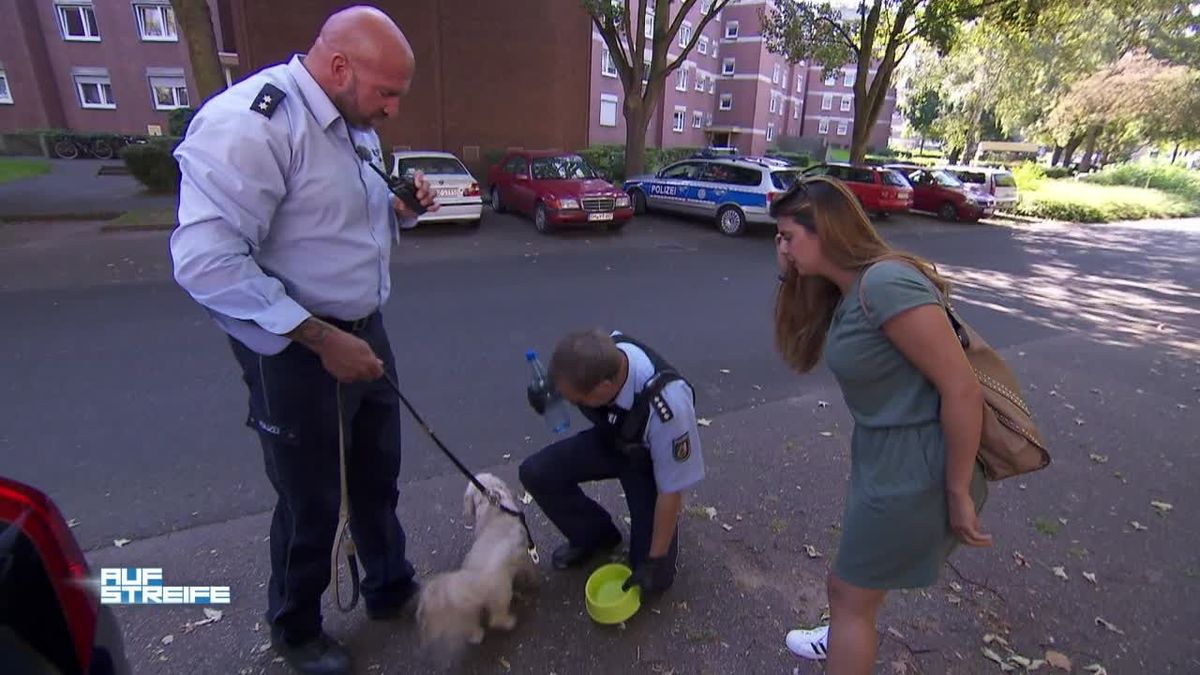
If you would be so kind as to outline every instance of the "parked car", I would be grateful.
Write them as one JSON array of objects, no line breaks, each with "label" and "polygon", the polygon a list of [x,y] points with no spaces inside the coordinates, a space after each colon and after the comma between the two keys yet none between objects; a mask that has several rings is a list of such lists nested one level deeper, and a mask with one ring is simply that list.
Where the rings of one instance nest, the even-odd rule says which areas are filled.
[{"label": "parked car", "polygon": [[942,219],[952,221],[956,220],[975,221],[993,214],[995,209],[995,200],[989,195],[968,189],[957,177],[943,170],[915,165],[891,164],[886,167],[902,173],[913,188],[913,209],[936,213]]},{"label": "parked car", "polygon": [[0,663],[5,673],[100,675],[125,675],[131,672],[125,653],[122,634],[109,605],[100,604],[97,584],[90,579],[90,571],[80,547],[53,501],[38,489],[0,476]]},{"label": "parked car", "polygon": [[634,215],[629,196],[611,183],[605,180],[578,153],[510,152],[488,171],[492,209],[498,213],[511,211],[532,216],[536,229],[543,234],[558,226],[573,224],[601,224],[612,230],[620,230]]},{"label": "parked car", "polygon": [[879,166],[853,166],[841,163],[826,163],[813,166],[803,171],[803,175],[808,176],[826,175],[841,180],[858,198],[864,210],[884,216],[893,213],[906,213],[913,205],[913,190],[906,178],[897,171]]},{"label": "parked car", "polygon": [[693,153],[692,158],[699,159],[734,158],[740,157],[741,153],[739,149],[735,147],[725,146],[710,146]]},{"label": "parked car", "polygon": [[998,168],[989,168],[969,166],[944,166],[939,168],[953,175],[964,183],[968,189],[992,196],[996,202],[996,208],[1002,210],[1014,207],[1019,199],[1018,189],[1015,178],[1009,170]]},{"label": "parked car", "polygon": [[479,184],[462,162],[451,153],[427,151],[394,152],[393,176],[398,178],[420,170],[437,194],[436,198],[440,207],[437,211],[424,213],[418,219],[418,224],[441,222],[462,222],[476,227],[480,224],[482,212],[482,199]]},{"label": "parked car", "polygon": [[635,212],[654,210],[714,218],[719,229],[723,234],[734,236],[742,234],[750,223],[774,223],[768,214],[768,204],[791,185],[799,174],[799,169],[779,167],[764,162],[739,158],[735,159],[688,159],[668,165],[655,174],[627,179],[623,186],[633,200]]}]

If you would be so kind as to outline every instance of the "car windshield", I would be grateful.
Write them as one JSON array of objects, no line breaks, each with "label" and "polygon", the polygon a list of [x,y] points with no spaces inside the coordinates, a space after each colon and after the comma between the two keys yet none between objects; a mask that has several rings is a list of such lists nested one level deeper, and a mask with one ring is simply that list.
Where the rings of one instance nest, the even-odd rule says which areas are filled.
[{"label": "car windshield", "polygon": [[997,187],[1012,188],[1017,186],[1014,178],[1011,174],[1003,173],[998,173],[994,175],[994,183]]},{"label": "car windshield", "polygon": [[910,187],[909,183],[904,178],[901,174],[893,170],[884,170],[886,171],[881,171],[883,184],[901,187]]},{"label": "car windshield", "polygon": [[537,180],[575,180],[597,178],[596,173],[583,158],[577,155],[565,155],[552,157],[538,158],[533,160],[531,169],[533,178]]},{"label": "car windshield", "polygon": [[459,174],[464,175],[468,173],[464,166],[456,158],[430,156],[426,157],[402,157],[398,162],[399,171],[403,176],[418,171],[428,175],[435,174],[443,175],[450,174]]},{"label": "car windshield", "polygon": [[777,189],[785,190],[791,187],[801,175],[800,170],[781,170],[771,172],[772,182]]},{"label": "car windshield", "polygon": [[930,172],[931,174],[939,185],[945,187],[962,187],[962,181],[947,172],[938,170]]},{"label": "car windshield", "polygon": [[956,171],[955,174],[962,182],[980,185],[986,184],[986,177],[984,173],[965,171]]}]

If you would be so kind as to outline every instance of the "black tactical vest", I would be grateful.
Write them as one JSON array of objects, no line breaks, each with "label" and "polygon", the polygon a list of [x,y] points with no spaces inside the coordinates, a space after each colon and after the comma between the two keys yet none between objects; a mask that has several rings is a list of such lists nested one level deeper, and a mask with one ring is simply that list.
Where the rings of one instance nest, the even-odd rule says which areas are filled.
[{"label": "black tactical vest", "polygon": [[[662,356],[639,341],[619,333],[612,338],[616,344],[627,343],[640,349],[647,355],[654,369],[654,373],[641,391],[636,392],[631,409],[627,411],[614,404],[602,407],[591,407],[579,406],[580,411],[598,430],[611,439],[617,449],[626,454],[648,450],[644,441],[645,433],[651,414],[656,414],[662,422],[671,421],[675,413],[666,403],[661,394],[664,387],[671,382],[685,379]],[[629,370],[630,377],[633,370],[631,362]]]}]

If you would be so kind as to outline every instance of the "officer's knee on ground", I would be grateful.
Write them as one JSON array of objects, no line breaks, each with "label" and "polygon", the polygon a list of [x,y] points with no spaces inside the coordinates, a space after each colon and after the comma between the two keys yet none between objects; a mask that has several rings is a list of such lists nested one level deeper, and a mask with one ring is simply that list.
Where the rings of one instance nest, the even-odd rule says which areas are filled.
[{"label": "officer's knee on ground", "polygon": [[545,482],[546,473],[540,460],[539,453],[536,453],[524,459],[519,466],[518,473],[519,480],[524,488],[531,494],[535,494],[541,489]]}]

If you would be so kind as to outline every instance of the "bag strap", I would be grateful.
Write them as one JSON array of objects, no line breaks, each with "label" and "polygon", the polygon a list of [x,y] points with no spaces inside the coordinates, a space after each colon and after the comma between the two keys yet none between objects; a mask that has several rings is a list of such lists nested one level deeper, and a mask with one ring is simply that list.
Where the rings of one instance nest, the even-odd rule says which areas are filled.
[{"label": "bag strap", "polygon": [[[935,294],[938,298],[940,304],[944,310],[961,345],[965,350],[970,344],[970,339],[962,324],[950,307],[948,299],[935,289]],[[901,259],[888,257],[878,261],[864,268],[860,275],[858,291],[859,304],[867,318],[871,320],[871,313],[865,295],[866,277],[868,273],[876,264],[890,260],[907,263]]]}]

